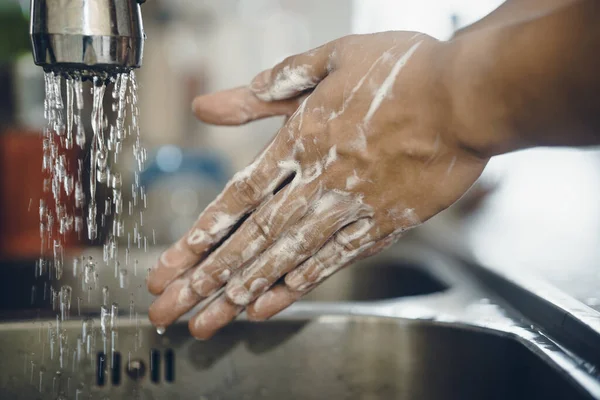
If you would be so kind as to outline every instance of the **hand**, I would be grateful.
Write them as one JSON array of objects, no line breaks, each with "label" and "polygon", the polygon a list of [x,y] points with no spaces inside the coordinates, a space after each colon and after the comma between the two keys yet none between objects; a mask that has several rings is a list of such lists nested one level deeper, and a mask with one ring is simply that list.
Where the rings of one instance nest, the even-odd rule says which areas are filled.
[{"label": "hand", "polygon": [[255,78],[249,88],[240,88],[197,98],[193,106],[200,120],[217,124],[239,124],[273,115],[291,115],[269,145],[252,164],[234,176],[222,193],[201,215],[187,235],[163,253],[148,279],[149,291],[160,296],[150,308],[150,319],[157,326],[167,326],[200,302],[225,286],[225,291],[189,321],[190,332],[197,338],[207,339],[246,308],[249,319],[267,319],[291,304],[332,274],[357,259],[377,252],[393,243],[404,231],[420,224],[449,206],[462,196],[480,175],[487,161],[471,152],[458,140],[453,128],[452,104],[444,82],[443,44],[425,35],[408,32],[387,32],[381,34],[345,37],[309,52],[291,57]]}]

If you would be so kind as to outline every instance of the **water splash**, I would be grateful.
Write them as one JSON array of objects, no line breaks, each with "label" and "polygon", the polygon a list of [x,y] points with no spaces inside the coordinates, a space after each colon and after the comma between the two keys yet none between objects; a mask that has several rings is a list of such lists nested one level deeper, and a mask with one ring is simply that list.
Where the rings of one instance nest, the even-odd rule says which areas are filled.
[{"label": "water splash", "polygon": [[[95,77],[85,82],[76,74],[67,76],[50,72],[44,75],[46,97],[43,108],[46,121],[42,139],[42,165],[44,198],[39,201],[41,256],[35,267],[35,279],[50,278],[53,282],[31,287],[31,302],[37,304],[40,298],[51,302],[57,320],[47,326],[48,337],[41,335],[46,326],[40,325],[40,340],[43,344],[40,364],[31,361],[31,383],[35,385],[34,368],[40,379],[39,388],[49,391],[50,381],[42,386],[44,359],[57,363],[58,374],[52,380],[52,397],[82,398],[88,390],[86,386],[79,385],[72,391],[61,386],[61,375],[68,383],[74,375],[69,376],[67,368],[74,373],[80,370],[84,361],[91,362],[97,350],[96,335],[103,341],[97,344],[114,354],[118,346],[119,304],[109,302],[119,297],[117,291],[129,288],[129,268],[132,245],[147,250],[149,239],[141,232],[147,201],[146,193],[139,181],[148,155],[141,143],[137,92],[138,86],[135,72],[118,73],[113,78]],[[103,259],[80,256],[69,259],[68,247],[75,239],[104,247]],[[69,341],[62,324],[75,316],[75,301],[77,318],[81,318],[81,333]],[[133,297],[129,305],[129,318],[136,321],[135,348],[141,344],[141,336]],[[122,154],[126,150],[131,152],[134,169],[132,178],[126,177],[122,163],[129,159]],[[71,273],[82,295],[73,298],[73,287],[60,282]],[[94,325],[94,318],[85,315],[91,312],[99,316],[98,324]],[[114,267],[114,278],[102,272]],[[103,302],[99,311],[96,306],[100,298]],[[124,254],[124,261],[119,261],[120,253]],[[122,187],[128,188],[131,183],[131,194]],[[119,251],[119,246],[126,246],[125,251]],[[133,273],[137,275],[136,259]],[[152,244],[156,240],[153,231]]]}]

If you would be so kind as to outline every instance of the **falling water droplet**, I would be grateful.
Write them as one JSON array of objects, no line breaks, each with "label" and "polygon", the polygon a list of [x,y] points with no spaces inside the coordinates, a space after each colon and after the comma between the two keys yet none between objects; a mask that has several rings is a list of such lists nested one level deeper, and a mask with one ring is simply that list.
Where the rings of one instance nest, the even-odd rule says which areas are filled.
[{"label": "falling water droplet", "polygon": [[112,328],[112,329],[116,329],[118,326],[118,322],[119,310],[118,305],[115,301],[115,303],[112,303],[111,308],[110,321]]},{"label": "falling water droplet", "polygon": [[103,305],[108,306],[109,302],[109,290],[108,286],[104,286],[102,289],[102,291]]},{"label": "falling water droplet", "polygon": [[107,334],[110,326],[110,312],[107,306],[103,305],[101,307],[101,313],[100,317],[101,329],[103,335],[105,338]]},{"label": "falling water droplet", "polygon": [[127,270],[123,268],[124,269],[120,269],[119,274],[119,285],[121,289],[125,289],[129,287],[129,281],[128,272]]}]

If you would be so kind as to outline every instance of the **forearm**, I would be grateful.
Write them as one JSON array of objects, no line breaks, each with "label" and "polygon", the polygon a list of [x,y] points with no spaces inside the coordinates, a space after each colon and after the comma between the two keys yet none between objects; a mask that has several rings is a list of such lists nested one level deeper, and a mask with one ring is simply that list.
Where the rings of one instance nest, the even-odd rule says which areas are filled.
[{"label": "forearm", "polygon": [[567,6],[581,0],[507,0],[493,11],[476,22],[459,30],[454,33],[453,38],[459,37],[463,35],[477,30],[497,27],[522,22],[534,18],[538,18],[543,15],[550,13],[561,7]]},{"label": "forearm", "polygon": [[511,25],[474,31],[447,43],[448,67],[445,80],[450,94],[453,111],[452,131],[463,145],[484,156],[489,156],[531,146],[576,146],[600,144],[600,58],[597,53],[600,48],[600,2],[593,0],[581,0],[542,17]]}]

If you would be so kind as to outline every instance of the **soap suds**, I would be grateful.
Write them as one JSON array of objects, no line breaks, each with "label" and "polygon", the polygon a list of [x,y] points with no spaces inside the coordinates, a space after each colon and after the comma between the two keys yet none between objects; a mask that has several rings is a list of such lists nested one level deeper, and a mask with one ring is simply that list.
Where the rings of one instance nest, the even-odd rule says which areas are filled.
[{"label": "soap suds", "polygon": [[318,78],[312,75],[310,72],[312,68],[310,65],[303,65],[292,67],[288,65],[278,72],[266,91],[256,93],[256,96],[261,100],[270,102],[270,101],[286,99],[296,94],[313,87],[318,83]]},{"label": "soap suds", "polygon": [[197,229],[194,229],[192,233],[188,236],[187,243],[191,246],[197,245],[203,243],[207,243],[211,240],[210,239],[204,230],[196,228]]},{"label": "soap suds", "polygon": [[178,240],[173,246],[162,253],[160,257],[160,261],[161,265],[167,268],[179,267],[181,260],[186,257],[184,247],[183,249],[182,240]]},{"label": "soap suds", "polygon": [[408,61],[422,42],[420,41],[412,46],[394,65],[391,70],[390,74],[389,74],[376,92],[367,113],[364,118],[363,123],[364,125],[368,126],[373,116],[378,109],[383,101],[389,94],[401,69],[405,66]]},{"label": "soap suds", "polygon": [[188,307],[196,303],[198,299],[195,293],[191,288],[189,284],[189,279],[186,279],[183,286],[180,290],[177,298],[177,302],[178,306]]},{"label": "soap suds", "polygon": [[453,156],[451,161],[446,171],[446,175],[449,176],[452,171],[455,165],[456,161],[456,156]]},{"label": "soap suds", "polygon": [[214,224],[209,230],[209,235],[215,235],[220,232],[227,230],[227,231],[237,222],[238,218],[228,214],[221,212],[217,212],[213,214]]},{"label": "soap suds", "polygon": [[337,146],[335,145],[329,149],[327,157],[326,156],[324,164],[325,168],[329,167],[334,162],[337,160]]},{"label": "soap suds", "polygon": [[351,142],[352,147],[360,152],[365,152],[367,148],[367,139],[365,130],[363,126],[359,124],[356,128],[356,134],[354,138]]},{"label": "soap suds", "polygon": [[408,208],[406,209],[405,209],[402,215],[404,219],[408,222],[409,222],[409,227],[414,227],[421,224],[422,222],[419,217],[416,213],[414,208]]},{"label": "soap suds", "polygon": [[221,283],[224,283],[228,281],[231,275],[231,271],[229,269],[225,269],[219,274],[218,278]]},{"label": "soap suds", "polygon": [[346,190],[351,190],[355,188],[362,180],[358,177],[356,170],[353,170],[353,175],[346,178]]},{"label": "soap suds", "polygon": [[258,294],[260,292],[264,291],[267,287],[269,283],[267,279],[263,278],[258,278],[253,281],[250,286],[250,293],[254,295]]},{"label": "soap suds", "polygon": [[367,71],[359,81],[353,88],[348,96],[346,97],[340,110],[331,112],[328,120],[330,121],[335,119],[344,113],[346,108],[350,103],[353,99],[355,95],[362,86],[367,78],[379,63],[385,59],[385,58],[390,56],[389,52],[384,52],[380,57],[376,59]]},{"label": "soap suds", "polygon": [[298,131],[300,131],[302,130],[303,120],[304,113],[307,102],[310,97],[310,96],[304,100],[298,108],[296,112],[299,117],[298,127]]},{"label": "soap suds", "polygon": [[[259,256],[248,268],[244,269],[241,275],[235,275],[229,283],[227,294],[232,301],[239,305],[247,305],[254,299],[258,291],[262,290],[262,285],[275,282],[287,272],[295,268],[328,240],[330,236],[346,225],[373,213],[373,209],[363,203],[362,196],[337,190],[333,190],[326,193],[316,201],[311,213],[306,217],[301,225],[290,230],[284,235],[270,248]],[[362,235],[364,230],[359,229],[351,235]],[[366,222],[361,222],[356,227],[363,227]],[[244,289],[250,284],[250,290]]]}]

